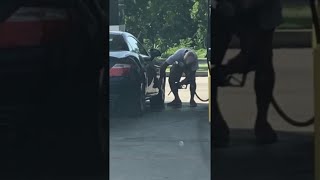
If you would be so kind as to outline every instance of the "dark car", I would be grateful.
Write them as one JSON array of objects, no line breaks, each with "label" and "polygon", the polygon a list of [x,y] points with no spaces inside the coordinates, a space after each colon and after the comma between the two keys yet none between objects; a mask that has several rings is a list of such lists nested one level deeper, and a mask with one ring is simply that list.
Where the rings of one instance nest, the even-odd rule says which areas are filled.
[{"label": "dark car", "polygon": [[0,0],[0,80],[1,84],[0,101],[0,130],[2,146],[0,151],[2,164],[1,169],[0,179],[29,179],[35,176],[44,177],[50,175],[80,176],[93,175],[100,178],[106,178],[107,165],[106,148],[108,129],[102,116],[100,100],[102,95],[96,93],[100,90],[99,77],[99,71],[102,67],[105,59],[104,53],[105,44],[103,40],[107,32],[105,25],[102,20],[107,18],[102,14],[109,11],[98,4],[108,3],[103,0],[78,1],[37,0]]},{"label": "dark car", "polygon": [[142,115],[145,110],[147,100],[150,100],[151,107],[163,107],[164,103],[164,97],[165,93],[164,82],[160,82],[160,63],[154,59],[161,55],[160,50],[152,49],[148,52],[147,52],[143,45],[130,33],[118,31],[109,31],[109,83],[109,98],[110,106],[112,111],[117,111],[121,113],[127,113],[128,115],[135,116]]}]

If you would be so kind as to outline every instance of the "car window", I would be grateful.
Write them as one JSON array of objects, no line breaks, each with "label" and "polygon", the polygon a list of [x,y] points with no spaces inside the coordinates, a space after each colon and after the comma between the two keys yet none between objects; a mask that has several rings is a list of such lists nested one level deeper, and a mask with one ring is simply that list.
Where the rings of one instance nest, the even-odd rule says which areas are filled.
[{"label": "car window", "polygon": [[141,43],[138,42],[138,45],[140,53],[144,55],[148,56],[148,53],[147,52]]},{"label": "car window", "polygon": [[148,56],[148,53],[147,52],[141,43],[136,39],[135,39],[137,43],[138,49],[139,47],[140,54],[142,54]]},{"label": "car window", "polygon": [[138,48],[138,50],[140,54],[148,56],[148,53],[147,52],[141,43],[135,38],[131,36],[130,37],[129,35],[128,40],[134,44],[133,47]]},{"label": "car window", "polygon": [[130,43],[131,49],[132,47],[131,51],[134,52],[141,54],[140,53],[138,45],[138,42],[132,37],[130,36],[127,38],[129,45]]},{"label": "car window", "polygon": [[129,49],[127,44],[124,39],[122,35],[118,35],[110,34],[109,37],[109,50],[112,51],[128,51]]}]

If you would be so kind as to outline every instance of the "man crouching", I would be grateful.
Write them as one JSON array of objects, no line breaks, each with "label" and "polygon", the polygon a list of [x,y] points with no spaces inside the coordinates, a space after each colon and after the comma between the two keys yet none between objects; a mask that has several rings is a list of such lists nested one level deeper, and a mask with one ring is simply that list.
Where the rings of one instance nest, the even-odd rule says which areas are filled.
[{"label": "man crouching", "polygon": [[[196,71],[199,69],[198,60],[196,53],[191,50],[186,48],[183,48],[178,50],[165,61],[161,67],[160,71],[161,73],[160,78],[165,78],[166,74],[166,68],[170,65],[172,65],[171,69],[170,67],[169,83],[171,90],[174,96],[174,100],[166,105],[176,107],[181,107],[182,103],[178,93],[178,89],[183,85],[191,84],[190,85],[190,106],[192,107],[196,107],[197,103],[195,102],[194,97],[196,90]],[[185,79],[180,82],[183,72],[185,75]]]}]

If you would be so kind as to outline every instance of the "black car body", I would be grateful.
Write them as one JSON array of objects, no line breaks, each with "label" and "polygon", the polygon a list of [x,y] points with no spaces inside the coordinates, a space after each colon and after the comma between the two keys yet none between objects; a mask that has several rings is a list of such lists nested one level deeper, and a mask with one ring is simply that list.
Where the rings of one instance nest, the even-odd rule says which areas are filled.
[{"label": "black car body", "polygon": [[141,115],[145,109],[146,100],[150,100],[150,104],[153,106],[164,106],[164,82],[161,83],[159,79],[160,75],[160,63],[155,60],[155,57],[162,55],[158,50],[152,49],[148,52],[145,49],[141,43],[130,33],[118,31],[110,31],[109,34],[109,99],[111,109],[116,110],[134,115]]},{"label": "black car body", "polygon": [[59,177],[86,176],[93,176],[106,179],[108,158],[107,157],[108,131],[105,119],[100,115],[102,107],[99,103],[103,97],[97,93],[102,87],[99,83],[100,76],[99,71],[102,67],[105,59],[104,52],[106,45],[103,38],[107,36],[106,24],[101,20],[106,19],[103,13],[108,12],[107,8],[102,9],[99,3],[106,5],[107,1],[95,0],[86,1],[52,0],[0,0],[0,80],[1,84],[0,103],[0,132],[3,145],[0,151],[3,164],[0,179],[32,179],[36,176],[41,177],[55,176]]}]

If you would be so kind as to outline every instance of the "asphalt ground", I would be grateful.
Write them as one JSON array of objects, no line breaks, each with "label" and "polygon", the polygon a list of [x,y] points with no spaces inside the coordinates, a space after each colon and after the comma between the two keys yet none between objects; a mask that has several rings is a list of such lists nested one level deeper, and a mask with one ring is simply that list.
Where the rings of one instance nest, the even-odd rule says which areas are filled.
[{"label": "asphalt ground", "polygon": [[[210,155],[210,126],[208,122],[208,104],[197,101],[200,105],[196,108],[189,108],[189,102],[190,94],[189,90],[180,90],[181,99],[184,103],[182,109],[175,109],[167,108],[161,111],[153,110],[149,108],[144,116],[140,118],[130,118],[115,116],[110,118],[110,179],[114,180],[131,179],[150,179],[195,180],[210,179],[211,172],[213,179],[221,180],[238,179],[270,179],[274,180],[281,179],[302,179],[306,180],[313,179],[313,126],[302,128],[294,127],[283,121],[271,107],[269,114],[269,120],[279,136],[279,142],[273,145],[259,146],[254,142],[253,127],[256,112],[254,91],[253,86],[254,74],[250,73],[245,88],[221,88],[219,100],[223,114],[231,129],[231,146],[224,149],[213,149],[213,154]],[[312,49],[276,49],[274,53],[274,62],[277,79],[274,94],[279,103],[288,114],[296,119],[307,119],[313,115],[313,82]],[[197,93],[204,99],[208,98],[207,77],[197,77]],[[234,55],[238,50],[229,50],[227,57]],[[173,100],[173,95],[166,96],[166,102]],[[167,94],[171,88],[166,86]],[[213,162],[209,163],[212,155]],[[212,165],[213,171],[209,172]]]},{"label": "asphalt ground", "polygon": [[141,118],[111,117],[110,120],[110,179],[115,180],[160,180],[164,179],[205,180],[210,179],[210,127],[208,121],[208,104],[200,104],[195,108],[190,108],[186,102],[181,109],[166,108],[164,111],[148,109],[146,114]]}]

